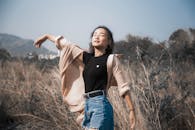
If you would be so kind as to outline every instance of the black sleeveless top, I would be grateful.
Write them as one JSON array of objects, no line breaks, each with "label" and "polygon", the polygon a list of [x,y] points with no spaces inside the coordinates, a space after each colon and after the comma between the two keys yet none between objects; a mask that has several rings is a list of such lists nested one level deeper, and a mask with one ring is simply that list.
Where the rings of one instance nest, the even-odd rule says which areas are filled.
[{"label": "black sleeveless top", "polygon": [[107,60],[109,55],[108,54],[104,54],[104,55],[98,57],[94,57],[93,54],[85,52],[83,54],[83,62],[85,65],[83,72],[83,76],[85,85],[85,93],[97,90],[104,90],[106,88],[107,82]]}]

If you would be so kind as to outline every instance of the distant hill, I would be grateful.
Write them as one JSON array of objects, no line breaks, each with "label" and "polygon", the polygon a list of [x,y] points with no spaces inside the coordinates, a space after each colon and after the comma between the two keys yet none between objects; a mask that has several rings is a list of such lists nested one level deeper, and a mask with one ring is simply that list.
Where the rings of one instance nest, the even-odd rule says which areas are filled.
[{"label": "distant hill", "polygon": [[7,50],[11,55],[11,56],[16,57],[23,57],[27,55],[27,53],[34,52],[32,53],[41,54],[55,54],[55,52],[50,51],[42,46],[40,49],[35,48],[33,45],[33,40],[20,38],[20,37],[8,34],[6,34],[0,33],[0,48],[3,48]]}]

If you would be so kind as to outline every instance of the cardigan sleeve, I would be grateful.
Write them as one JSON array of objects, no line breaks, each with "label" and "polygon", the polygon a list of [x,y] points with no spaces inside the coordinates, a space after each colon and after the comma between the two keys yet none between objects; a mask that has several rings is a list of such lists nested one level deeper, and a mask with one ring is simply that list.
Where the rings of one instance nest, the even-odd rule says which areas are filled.
[{"label": "cardigan sleeve", "polygon": [[74,60],[77,56],[83,52],[83,49],[82,49],[72,42],[62,36],[57,36],[55,39],[56,47],[59,49],[61,53],[60,58],[64,58],[63,57],[72,59]]},{"label": "cardigan sleeve", "polygon": [[55,38],[56,47],[60,50],[62,50],[67,44],[71,44],[71,42],[62,36],[60,35]]},{"label": "cardigan sleeve", "polygon": [[62,76],[69,65],[82,53],[83,53],[83,49],[82,49],[72,42],[71,42],[62,36],[57,36],[55,40],[56,46],[60,51],[59,69],[60,69],[61,76]]},{"label": "cardigan sleeve", "polygon": [[84,101],[83,97],[84,89],[84,83],[82,77],[83,63],[79,60],[77,60],[79,55],[85,51],[72,42],[69,41],[61,36],[58,36],[55,41],[56,45],[60,51],[59,67],[61,78],[61,86],[63,101],[68,104],[70,112],[77,112],[83,110],[84,106]]},{"label": "cardigan sleeve", "polygon": [[119,94],[120,96],[124,96],[124,94],[130,90],[129,83],[128,81],[130,80],[128,79],[126,74],[125,76],[125,72],[117,56],[114,56],[113,63],[113,75],[115,80],[116,80],[118,88]]}]

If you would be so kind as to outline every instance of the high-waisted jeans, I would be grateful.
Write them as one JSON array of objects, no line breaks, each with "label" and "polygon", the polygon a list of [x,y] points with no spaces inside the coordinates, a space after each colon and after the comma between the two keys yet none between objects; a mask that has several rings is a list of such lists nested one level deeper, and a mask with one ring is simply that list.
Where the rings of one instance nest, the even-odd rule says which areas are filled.
[{"label": "high-waisted jeans", "polygon": [[94,128],[100,130],[114,130],[114,123],[113,114],[113,110],[112,106],[108,100],[105,95],[99,95],[101,96],[96,96],[91,98],[87,98],[86,100],[85,107],[85,112],[83,121],[82,125],[83,127],[88,129],[90,128]]}]

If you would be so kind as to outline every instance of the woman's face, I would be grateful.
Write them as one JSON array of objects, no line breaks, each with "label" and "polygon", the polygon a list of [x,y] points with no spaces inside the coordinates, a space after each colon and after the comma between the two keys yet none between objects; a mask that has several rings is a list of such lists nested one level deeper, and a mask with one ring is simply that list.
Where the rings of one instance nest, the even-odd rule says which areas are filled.
[{"label": "woman's face", "polygon": [[99,28],[95,30],[95,33],[94,31],[91,41],[92,39],[92,46],[100,49],[106,49],[109,43],[109,40],[108,35],[106,30],[102,28]]}]

